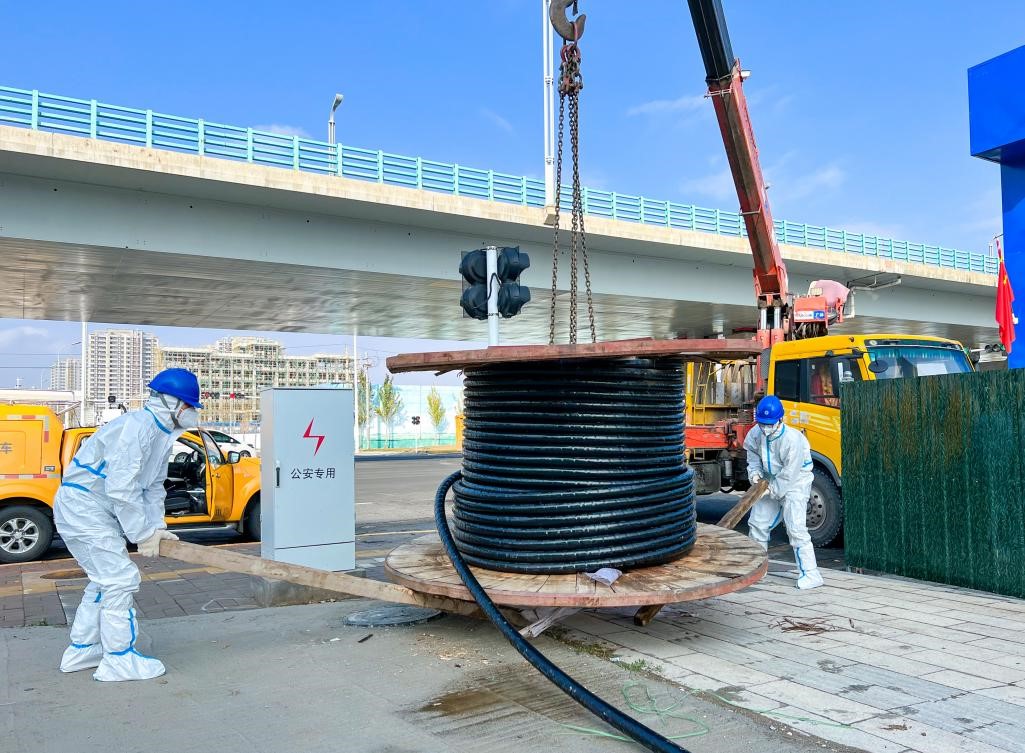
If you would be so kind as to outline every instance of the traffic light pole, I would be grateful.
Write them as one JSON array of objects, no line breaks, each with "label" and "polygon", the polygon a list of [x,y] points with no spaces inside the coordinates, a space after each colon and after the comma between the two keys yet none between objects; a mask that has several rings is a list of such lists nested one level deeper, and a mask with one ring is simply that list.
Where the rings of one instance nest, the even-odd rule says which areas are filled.
[{"label": "traffic light pole", "polygon": [[486,247],[487,290],[488,294],[487,303],[489,346],[499,345],[499,323],[498,300],[499,287],[498,268],[498,249],[494,246]]}]

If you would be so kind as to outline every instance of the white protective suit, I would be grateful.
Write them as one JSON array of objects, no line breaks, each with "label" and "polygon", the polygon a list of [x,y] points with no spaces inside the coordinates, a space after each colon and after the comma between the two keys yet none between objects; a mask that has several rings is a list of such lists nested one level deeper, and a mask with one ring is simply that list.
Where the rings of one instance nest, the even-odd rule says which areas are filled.
[{"label": "white protective suit", "polygon": [[[772,531],[783,519],[799,570],[797,587],[801,589],[815,588],[823,583],[818,569],[813,547],[806,525],[807,508],[813,480],[813,464],[808,441],[801,432],[780,423],[777,428],[760,424],[748,433],[744,443],[749,480],[753,485],[763,478],[769,481],[769,491],[753,506],[748,520],[750,537],[766,548]],[[767,436],[763,427],[771,431]]]},{"label": "white protective suit", "polygon": [[106,681],[148,679],[162,675],[166,671],[161,661],[141,654],[136,648],[138,633],[134,596],[140,585],[140,572],[127,553],[125,538],[134,543],[154,540],[155,533],[170,539],[164,519],[165,490],[163,486],[173,445],[185,430],[175,426],[176,416],[185,404],[172,396],[153,394],[142,410],[124,414],[98,429],[80,448],[65,471],[54,505],[55,526],[68,548],[90,579],[71,627],[71,642],[62,659],[60,670],[68,672],[95,667],[94,679]]}]

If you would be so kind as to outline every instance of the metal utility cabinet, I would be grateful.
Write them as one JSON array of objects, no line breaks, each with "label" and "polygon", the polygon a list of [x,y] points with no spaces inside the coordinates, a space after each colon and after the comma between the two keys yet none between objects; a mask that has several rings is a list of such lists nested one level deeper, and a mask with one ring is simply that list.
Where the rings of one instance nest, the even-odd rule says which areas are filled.
[{"label": "metal utility cabinet", "polygon": [[354,402],[352,389],[324,388],[274,388],[261,392],[261,454],[262,558],[336,571],[355,569],[354,468]]}]

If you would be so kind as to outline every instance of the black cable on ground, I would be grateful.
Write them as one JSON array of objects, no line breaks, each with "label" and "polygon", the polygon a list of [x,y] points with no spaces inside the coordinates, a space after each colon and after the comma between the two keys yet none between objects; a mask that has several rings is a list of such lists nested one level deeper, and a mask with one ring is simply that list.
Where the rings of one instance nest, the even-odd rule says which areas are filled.
[{"label": "black cable on ground", "polygon": [[602,567],[631,568],[660,564],[679,558],[693,547],[696,536],[693,473],[684,460],[683,365],[678,359],[573,359],[560,362],[501,364],[465,370],[465,415],[463,477],[454,487],[454,538],[463,557],[472,565],[509,572],[550,574],[588,571]]},{"label": "black cable on ground", "polygon": [[578,683],[524,639],[499,611],[476,579],[458,550],[449,528],[445,510],[445,501],[448,491],[462,476],[462,472],[456,472],[443,481],[436,494],[434,510],[436,526],[443,545],[457,573],[483,612],[522,656],[557,687],[601,719],[654,753],[690,753],[683,748],[617,709]]}]

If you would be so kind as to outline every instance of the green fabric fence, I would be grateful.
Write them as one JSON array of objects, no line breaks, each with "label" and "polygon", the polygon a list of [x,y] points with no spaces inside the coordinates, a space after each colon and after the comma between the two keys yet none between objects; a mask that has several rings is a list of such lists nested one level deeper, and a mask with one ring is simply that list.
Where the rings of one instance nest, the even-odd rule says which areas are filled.
[{"label": "green fabric fence", "polygon": [[1025,369],[843,384],[842,422],[843,493],[846,511],[845,536],[847,563],[852,566],[1025,598]]}]

